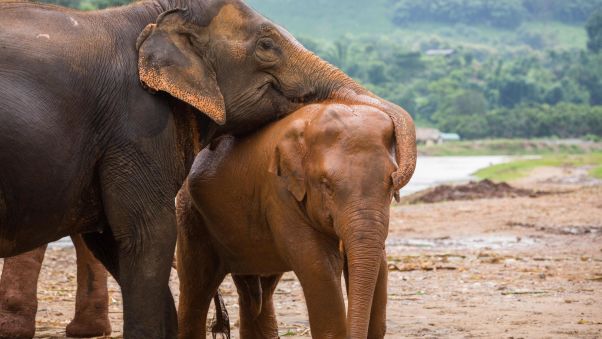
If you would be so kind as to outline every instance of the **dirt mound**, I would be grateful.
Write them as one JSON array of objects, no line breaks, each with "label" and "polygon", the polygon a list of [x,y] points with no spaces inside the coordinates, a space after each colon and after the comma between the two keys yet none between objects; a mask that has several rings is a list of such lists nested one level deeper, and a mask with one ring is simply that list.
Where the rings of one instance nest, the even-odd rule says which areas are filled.
[{"label": "dirt mound", "polygon": [[521,197],[527,196],[532,197],[549,194],[549,192],[538,191],[513,187],[506,183],[496,183],[486,179],[478,182],[472,181],[466,184],[458,185],[442,185],[415,193],[402,199],[402,203],[408,204],[427,203],[433,203],[445,201],[466,200],[472,200],[490,198]]}]

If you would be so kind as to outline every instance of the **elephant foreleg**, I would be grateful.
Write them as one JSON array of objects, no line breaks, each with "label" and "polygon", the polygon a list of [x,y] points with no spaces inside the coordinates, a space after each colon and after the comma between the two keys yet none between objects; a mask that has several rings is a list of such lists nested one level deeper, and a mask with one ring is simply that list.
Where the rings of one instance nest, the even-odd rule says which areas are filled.
[{"label": "elephant foreleg", "polygon": [[[171,212],[164,211],[150,221],[145,222],[141,221],[139,225],[135,226],[138,230],[147,232],[142,240],[134,240],[128,237],[124,238],[117,236],[118,252],[118,281],[122,290],[124,319],[124,337],[133,339],[172,338],[177,337],[177,318],[174,300],[168,285],[172,259],[175,248],[176,233],[175,218]],[[109,223],[113,222],[110,217]]]},{"label": "elephant foreleg", "polygon": [[177,318],[174,300],[168,285],[176,239],[176,219],[174,213],[173,200],[175,188],[173,178],[165,173],[158,173],[162,168],[150,158],[139,153],[135,146],[122,145],[117,149],[113,149],[106,154],[100,169],[100,177],[104,211],[110,234],[105,230],[106,235],[97,234],[93,237],[85,236],[86,242],[120,284],[123,299],[124,325],[124,337],[129,339],[140,338],[148,339],[173,338],[177,337]]},{"label": "elephant foreleg", "polygon": [[35,333],[35,319],[38,305],[37,300],[37,283],[47,244],[36,249],[13,257],[5,258],[0,281],[0,338],[32,338]]},{"label": "elephant foreleg", "polygon": [[[294,243],[289,244],[293,269],[301,284],[307,305],[312,336],[318,338],[346,338],[346,317],[345,306],[341,284],[341,275],[343,268],[343,259],[331,240],[318,234],[312,229],[303,227],[298,230]],[[297,250],[294,246],[299,246]]]},{"label": "elephant foreleg", "polygon": [[201,217],[193,206],[184,184],[182,191],[178,194],[177,203],[178,234],[176,258],[180,283],[180,294],[178,310],[179,332],[179,339],[206,338],[207,317],[211,301],[225,276],[219,265],[219,261],[210,244],[210,235],[206,230]]},{"label": "elephant foreleg", "polygon": [[80,235],[76,235],[71,237],[75,247],[77,262],[77,286],[75,312],[74,319],[66,326],[66,334],[70,337],[93,337],[107,335],[111,333],[111,327],[108,315],[108,301],[107,278],[107,272],[103,265],[96,259],[88,249]]}]

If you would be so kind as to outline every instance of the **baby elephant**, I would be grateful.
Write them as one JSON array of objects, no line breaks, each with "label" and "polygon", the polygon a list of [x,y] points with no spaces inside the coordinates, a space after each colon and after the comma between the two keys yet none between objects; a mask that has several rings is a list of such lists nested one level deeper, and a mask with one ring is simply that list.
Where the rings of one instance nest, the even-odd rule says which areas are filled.
[{"label": "baby elephant", "polygon": [[[239,292],[241,307],[241,337],[278,337],[272,295],[281,273],[293,270],[299,279],[306,299],[312,335],[317,338],[382,338],[385,333],[387,289],[387,267],[384,247],[388,230],[390,201],[397,191],[409,180],[415,165],[414,151],[396,149],[394,129],[403,128],[383,112],[368,106],[350,106],[338,104],[317,104],[307,106],[256,133],[241,139],[225,137],[198,155],[187,179],[177,197],[178,238],[177,257],[180,282],[179,325],[181,338],[204,338],[208,307],[214,294],[227,273],[232,273]],[[349,308],[346,315],[340,277],[345,259],[348,266],[348,286]]]}]

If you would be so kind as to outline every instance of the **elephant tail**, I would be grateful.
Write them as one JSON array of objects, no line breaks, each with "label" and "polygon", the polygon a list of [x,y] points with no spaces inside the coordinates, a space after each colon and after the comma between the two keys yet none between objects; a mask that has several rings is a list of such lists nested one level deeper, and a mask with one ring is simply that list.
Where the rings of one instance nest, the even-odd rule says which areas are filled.
[{"label": "elephant tail", "polygon": [[212,319],[211,330],[213,339],[219,338],[223,338],[230,339],[230,329],[229,316],[219,289],[214,296],[215,312],[215,316],[213,320]]}]

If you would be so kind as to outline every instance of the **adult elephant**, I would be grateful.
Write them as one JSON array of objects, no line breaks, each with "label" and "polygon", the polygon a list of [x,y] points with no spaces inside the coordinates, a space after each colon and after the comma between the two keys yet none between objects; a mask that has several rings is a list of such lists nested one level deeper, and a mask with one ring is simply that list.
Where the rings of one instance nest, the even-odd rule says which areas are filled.
[{"label": "adult elephant", "polygon": [[146,0],[124,7],[93,12],[82,12],[53,6],[14,1],[0,3],[0,121],[0,257],[12,256],[35,248],[69,234],[82,233],[88,246],[120,284],[124,302],[124,335],[128,338],[152,338],[175,337],[177,331],[175,306],[167,284],[176,236],[174,198],[200,146],[199,139],[207,140],[221,132],[242,133],[294,110],[305,103],[329,100],[372,105],[386,112],[403,127],[395,130],[403,148],[397,150],[398,160],[409,159],[415,152],[413,123],[406,111],[371,94],[338,70],[306,50],[287,32],[237,0]]}]

